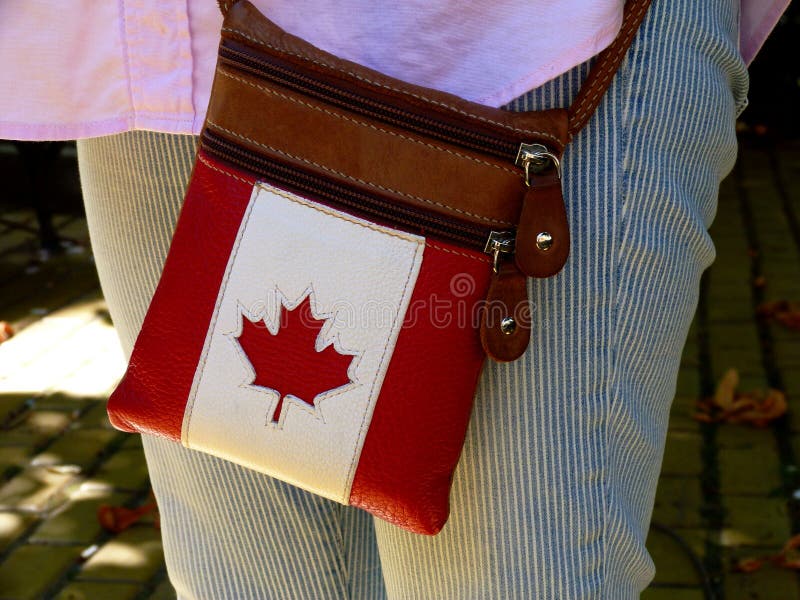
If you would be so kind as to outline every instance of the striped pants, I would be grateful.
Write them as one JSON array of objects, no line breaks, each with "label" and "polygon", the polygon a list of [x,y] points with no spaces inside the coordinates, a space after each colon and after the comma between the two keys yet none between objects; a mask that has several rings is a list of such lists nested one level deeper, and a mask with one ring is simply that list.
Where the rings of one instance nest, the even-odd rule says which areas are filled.
[{"label": "striped pants", "polygon": [[[738,2],[731,0],[656,0],[597,114],[569,147],[564,158],[564,189],[573,241],[571,256],[563,272],[550,279],[529,281],[534,317],[531,344],[523,358],[510,364],[487,363],[481,378],[464,451],[453,483],[451,520],[437,537],[418,536],[236,465],[146,435],[144,446],[160,510],[168,574],[180,598],[438,599],[533,598],[543,599],[636,598],[654,574],[645,545],[679,359],[696,303],[700,275],[715,257],[707,229],[714,215],[719,182],[732,166],[736,151],[733,121],[745,103],[747,76],[738,52]],[[105,295],[125,350],[130,351],[161,270],[190,171],[196,141],[193,137],[138,132],[79,142],[79,158],[92,242]],[[588,71],[585,64],[514,101],[511,110],[527,110],[567,106]]]}]

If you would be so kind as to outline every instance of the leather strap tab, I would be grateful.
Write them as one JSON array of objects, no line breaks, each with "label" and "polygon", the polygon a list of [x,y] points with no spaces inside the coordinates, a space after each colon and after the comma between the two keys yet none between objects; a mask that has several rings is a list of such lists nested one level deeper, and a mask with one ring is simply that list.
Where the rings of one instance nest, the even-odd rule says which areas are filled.
[{"label": "leather strap tab", "polygon": [[555,172],[551,174],[532,177],[524,198],[515,243],[515,259],[517,267],[528,276],[542,278],[554,275],[560,271],[568,258],[570,246],[570,235],[560,179]]},{"label": "leather strap tab", "polygon": [[516,360],[525,352],[529,343],[531,331],[531,320],[530,305],[527,294],[527,277],[519,271],[514,261],[503,260],[498,263],[498,272],[493,275],[487,296],[481,321],[480,336],[482,346],[487,355],[496,361],[505,362]]}]

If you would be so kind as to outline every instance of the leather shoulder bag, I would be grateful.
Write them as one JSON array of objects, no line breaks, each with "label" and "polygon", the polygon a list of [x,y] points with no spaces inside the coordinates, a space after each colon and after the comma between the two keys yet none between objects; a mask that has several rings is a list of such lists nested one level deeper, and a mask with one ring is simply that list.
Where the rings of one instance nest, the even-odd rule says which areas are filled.
[{"label": "leather shoulder bag", "polygon": [[622,32],[597,60],[571,108],[517,113],[475,104],[451,95],[405,83],[331,55],[279,29],[246,0],[221,4],[225,15],[213,88],[194,169],[165,266],[124,377],[109,401],[110,420],[121,430],[158,435],[281,479],[328,498],[358,507],[413,532],[435,534],[447,521],[451,481],[462,447],[483,360],[512,361],[526,351],[531,332],[526,277],[551,277],[561,269],[569,255],[569,231],[562,194],[560,159],[571,138],[591,118],[650,4],[643,0],[627,1]]}]

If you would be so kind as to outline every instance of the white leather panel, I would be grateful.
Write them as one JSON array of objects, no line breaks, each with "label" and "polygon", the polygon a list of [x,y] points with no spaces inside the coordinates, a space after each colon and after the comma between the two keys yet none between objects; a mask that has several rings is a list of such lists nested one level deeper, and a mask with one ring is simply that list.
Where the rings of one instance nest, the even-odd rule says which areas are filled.
[{"label": "white leather panel", "polygon": [[[369,422],[422,261],[424,238],[371,224],[264,184],[257,184],[231,254],[184,417],[183,445],[230,459],[332,499],[346,503]],[[313,406],[286,394],[277,424],[270,420],[280,397],[274,390],[252,384],[255,370],[238,341],[244,318],[263,319],[270,336],[279,334],[281,312],[294,307],[310,293],[314,318],[326,320],[315,343],[317,352],[332,344],[339,353],[355,355],[348,372],[352,383],[318,395]],[[315,375],[292,363],[307,378]]]}]

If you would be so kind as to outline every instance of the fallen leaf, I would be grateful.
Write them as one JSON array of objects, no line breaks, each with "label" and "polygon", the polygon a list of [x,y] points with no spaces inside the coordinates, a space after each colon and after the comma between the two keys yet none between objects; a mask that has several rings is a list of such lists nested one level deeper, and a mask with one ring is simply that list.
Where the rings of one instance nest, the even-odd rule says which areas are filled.
[{"label": "fallen leaf", "polygon": [[800,534],[796,534],[785,543],[782,550],[782,554],[786,554],[796,549],[800,548]]},{"label": "fallen leaf", "polygon": [[730,369],[721,377],[712,400],[701,400],[696,403],[697,409],[693,417],[696,421],[708,423],[717,423],[722,422],[736,424],[749,424],[755,427],[762,428],[767,427],[770,422],[783,416],[788,411],[788,406],[784,392],[770,388],[767,392],[756,391],[741,393],[736,391],[740,381],[738,373],[735,369]]},{"label": "fallen leaf", "polygon": [[800,570],[800,559],[793,560],[782,560],[775,563],[779,566],[783,568],[795,570]]},{"label": "fallen leaf", "polygon": [[119,533],[129,528],[148,514],[157,510],[156,502],[153,502],[137,508],[131,509],[120,506],[102,505],[98,508],[97,517],[100,524],[104,529],[112,533]]},{"label": "fallen leaf", "polygon": [[727,409],[732,405],[736,389],[740,381],[737,369],[729,369],[722,377],[718,383],[714,395],[714,404],[721,409]]},{"label": "fallen leaf", "polygon": [[774,321],[786,328],[791,330],[800,331],[800,303],[786,300],[780,300],[776,301],[763,303],[757,307],[756,314],[765,319]]},{"label": "fallen leaf", "polygon": [[785,569],[800,570],[800,541],[800,533],[787,540],[781,551],[775,555],[765,555],[753,557],[745,557],[733,563],[732,571],[742,573],[750,573],[758,571],[768,563],[771,563],[777,567]]},{"label": "fallen leaf", "polygon": [[774,558],[773,562],[780,567],[795,570],[800,570],[800,552],[797,551],[800,549],[800,534],[797,534],[788,540],[784,545],[780,554],[775,557]]},{"label": "fallen leaf", "polygon": [[734,572],[747,573],[751,573],[760,570],[766,562],[763,558],[748,557],[739,560],[734,564],[733,569]]},{"label": "fallen leaf", "polygon": [[694,420],[700,422],[711,423],[715,422],[714,418],[711,415],[704,412],[700,412],[693,415]]}]

